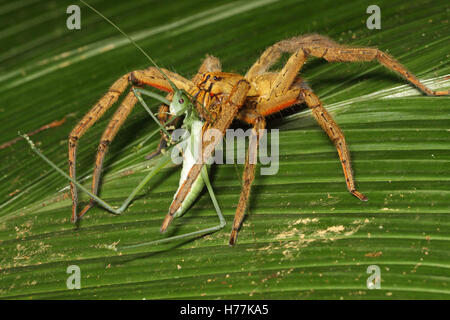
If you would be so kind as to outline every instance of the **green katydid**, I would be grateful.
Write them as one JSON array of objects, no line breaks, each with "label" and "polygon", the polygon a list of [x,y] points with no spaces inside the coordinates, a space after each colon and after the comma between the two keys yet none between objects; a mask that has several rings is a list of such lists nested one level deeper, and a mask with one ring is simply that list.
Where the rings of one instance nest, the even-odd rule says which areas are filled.
[{"label": "green katydid", "polygon": [[[173,90],[172,102],[159,94],[142,89],[133,87],[132,90],[134,95],[156,123],[159,127],[146,138],[144,142],[162,130],[170,140],[171,136],[166,128],[167,124],[180,116],[184,116],[183,122],[181,126],[185,131],[185,133],[178,142],[171,145],[167,151],[175,147],[183,148],[183,164],[178,191],[186,179],[189,171],[196,162],[195,156],[197,146],[201,145],[202,128],[204,123],[199,117],[189,94],[175,85],[164,72],[142,48],[116,25],[90,5],[81,0],[79,0],[107,21],[128,39],[136,48],[142,52],[159,71],[164,78],[168,81]],[[194,182],[188,195],[184,200],[182,205],[173,216],[178,217],[185,213],[199,195],[205,184],[206,186],[219,219],[219,224],[216,226],[184,234],[153,241],[120,247],[119,249],[126,249],[150,245],[156,245],[162,243],[203,235],[220,230],[224,227],[226,223],[219,206],[210,182],[208,174],[208,167],[204,166],[200,175]],[[123,213],[141,189],[163,168],[170,162],[170,151],[163,154],[152,169],[143,180],[139,183],[122,204],[119,208],[115,208],[99,197],[88,190],[75,179],[66,173],[40,152],[28,136],[22,135],[29,144],[33,151],[59,173],[71,182],[73,188],[77,188],[88,194],[91,199],[113,214],[119,214]],[[140,95],[146,95],[154,98],[164,104],[169,105],[169,113],[173,118],[165,123],[161,124]]]}]

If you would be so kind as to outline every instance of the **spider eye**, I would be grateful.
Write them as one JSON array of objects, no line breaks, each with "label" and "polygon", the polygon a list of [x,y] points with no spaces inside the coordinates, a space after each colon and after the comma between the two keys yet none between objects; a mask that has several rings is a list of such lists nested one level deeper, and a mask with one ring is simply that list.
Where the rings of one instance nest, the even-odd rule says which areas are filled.
[{"label": "spider eye", "polygon": [[219,77],[215,76],[212,78],[216,81],[219,79],[217,78]]},{"label": "spider eye", "polygon": [[184,102],[184,99],[180,99],[177,101],[181,104],[185,103]]}]

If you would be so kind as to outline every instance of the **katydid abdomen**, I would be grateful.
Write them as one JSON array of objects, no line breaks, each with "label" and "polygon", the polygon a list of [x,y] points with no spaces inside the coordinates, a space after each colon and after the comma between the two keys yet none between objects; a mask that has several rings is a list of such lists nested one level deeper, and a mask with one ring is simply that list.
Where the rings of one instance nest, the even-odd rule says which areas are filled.
[{"label": "katydid abdomen", "polygon": [[[171,207],[178,196],[182,185],[184,184],[188,177],[189,173],[199,157],[198,155],[200,150],[198,146],[201,146],[201,138],[202,128],[204,123],[200,120],[192,120],[191,127],[187,132],[187,136],[183,142],[181,143],[184,151],[183,154],[183,160],[182,169],[180,177],[179,186],[172,202]],[[178,210],[175,212],[174,217],[178,217],[184,214],[190,207],[200,194],[204,186],[204,182],[202,176],[198,175],[197,179],[193,183],[190,190]]]}]

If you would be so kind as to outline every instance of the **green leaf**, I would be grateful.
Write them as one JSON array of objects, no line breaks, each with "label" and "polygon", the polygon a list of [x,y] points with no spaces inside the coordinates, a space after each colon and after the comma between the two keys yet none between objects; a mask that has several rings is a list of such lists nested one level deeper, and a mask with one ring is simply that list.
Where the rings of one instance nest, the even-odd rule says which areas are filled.
[{"label": "green leaf", "polygon": [[[66,180],[41,161],[22,140],[0,151],[0,297],[4,299],[42,298],[133,299],[189,298],[200,299],[368,299],[449,298],[450,165],[450,101],[448,97],[426,97],[383,66],[375,63],[329,63],[314,58],[300,71],[342,128],[350,149],[357,186],[370,200],[363,203],[348,193],[335,148],[303,105],[294,114],[270,117],[269,127],[280,129],[280,167],[277,175],[261,176],[258,167],[247,215],[235,247],[227,246],[229,233],[241,188],[242,165],[218,165],[210,173],[216,195],[228,224],[222,231],[196,239],[127,251],[113,251],[116,246],[149,241],[205,228],[219,223],[206,191],[182,218],[176,219],[165,236],[158,231],[178,184],[179,168],[171,165],[156,176],[122,216],[114,216],[99,208],[91,209],[77,230],[70,222],[71,203]],[[340,43],[358,46],[374,46],[393,55],[431,88],[450,88],[449,40],[450,36],[448,3],[444,1],[376,2],[381,9],[381,30],[368,30],[366,25],[368,1],[341,3],[334,1],[277,1],[273,0],[235,1],[111,1],[89,2],[135,38],[159,65],[191,78],[207,53],[221,58],[224,71],[244,74],[265,48],[282,39],[311,32],[327,35]],[[149,66],[147,59],[101,18],[82,5],[81,30],[67,30],[65,22],[70,1],[27,1],[16,2],[0,1],[0,122],[0,145],[15,138],[18,131],[29,132],[66,117],[64,125],[39,132],[32,137],[40,149],[62,168],[67,168],[67,136],[77,122],[120,75]],[[139,150],[134,149],[156,127],[143,109],[137,106],[114,141],[106,158],[101,194],[106,200],[119,205],[156,162],[143,159],[158,146],[156,138]],[[88,187],[100,136],[115,108],[111,109],[80,141],[77,176]],[[366,283],[369,265],[379,265],[381,272],[381,290],[368,290]],[[67,269],[72,264],[81,268],[81,290],[67,290]]]}]

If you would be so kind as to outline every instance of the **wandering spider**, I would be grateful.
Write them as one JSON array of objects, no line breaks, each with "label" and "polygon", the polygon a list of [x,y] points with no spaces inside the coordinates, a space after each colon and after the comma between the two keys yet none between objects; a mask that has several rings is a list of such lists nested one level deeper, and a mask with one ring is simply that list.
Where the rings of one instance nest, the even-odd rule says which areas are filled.
[{"label": "wandering spider", "polygon": [[[252,137],[259,141],[261,129],[266,127],[265,117],[296,104],[305,103],[312,111],[313,116],[335,145],[338,152],[349,192],[362,201],[366,201],[367,197],[357,190],[352,172],[349,151],[343,135],[337,124],[323,106],[320,100],[298,74],[308,57],[317,57],[332,62],[378,61],[387,68],[397,72],[427,95],[433,96],[448,95],[449,91],[433,91],[424,85],[412,74],[391,56],[375,48],[362,48],[342,46],[324,36],[311,34],[281,41],[266,49],[244,76],[238,74],[221,72],[221,65],[218,59],[208,55],[201,65],[196,75],[190,80],[170,71],[163,69],[164,74],[157,68],[153,67],[128,73],[119,78],[108,91],[83,118],[69,134],[69,176],[75,179],[77,143],[80,138],[117,100],[130,84],[134,87],[150,86],[169,93],[168,100],[172,100],[173,88],[167,78],[178,88],[184,90],[196,100],[195,104],[199,117],[205,121],[203,132],[207,129],[217,129],[223,134],[235,118],[253,126]],[[132,89],[127,95],[113,116],[102,136],[98,149],[92,184],[92,193],[97,195],[104,157],[111,142],[138,100]],[[229,244],[235,244],[239,228],[243,220],[255,171],[255,161],[249,161],[249,154],[256,154],[258,142],[249,147],[246,159],[243,177],[243,185],[232,228]],[[199,175],[204,164],[200,162],[193,165],[184,183],[179,189],[161,227],[162,233],[166,230],[191,189],[193,183]],[[92,199],[81,212],[77,213],[78,198],[76,185],[71,181],[72,211],[72,222],[82,217],[96,202]],[[203,159],[209,158],[219,141],[215,140],[210,141],[202,140]],[[270,67],[276,63],[284,52],[292,54],[280,72],[269,72]],[[168,119],[168,105],[161,105],[158,114],[159,121],[164,124]],[[165,146],[162,140],[155,155]]]}]

